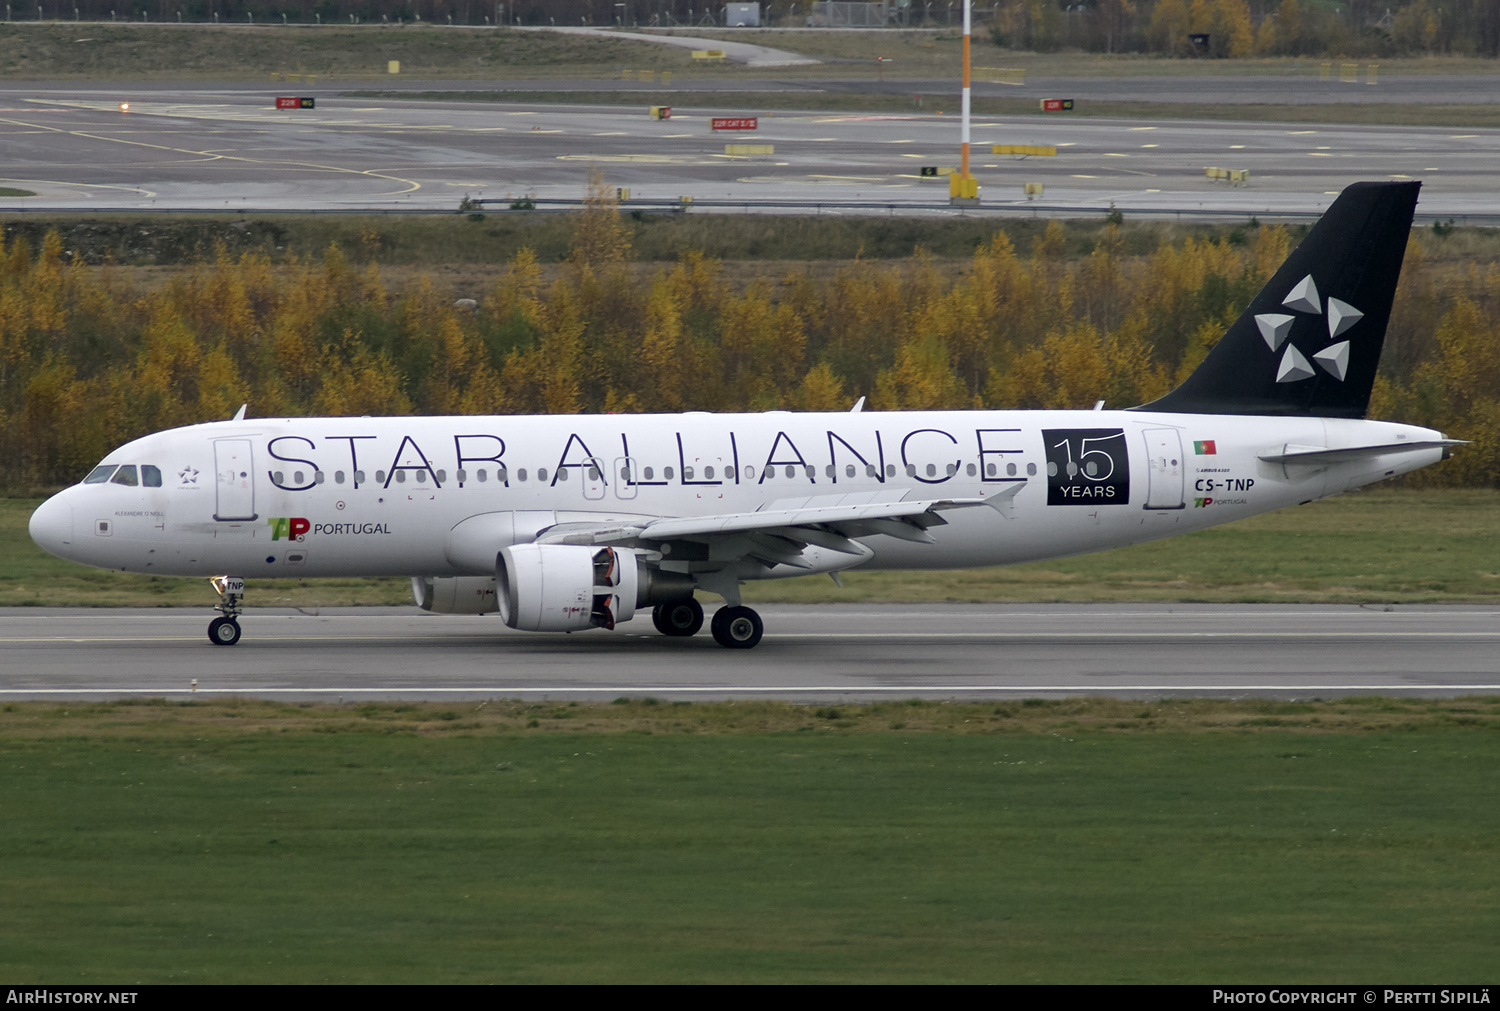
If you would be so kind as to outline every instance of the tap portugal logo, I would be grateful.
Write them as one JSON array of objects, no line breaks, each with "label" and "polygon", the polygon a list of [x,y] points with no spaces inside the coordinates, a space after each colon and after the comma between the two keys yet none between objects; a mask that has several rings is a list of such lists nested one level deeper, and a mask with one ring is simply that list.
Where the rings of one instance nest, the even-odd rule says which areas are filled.
[{"label": "tap portugal logo", "polygon": [[272,541],[287,539],[299,541],[310,531],[311,525],[308,519],[300,517],[271,517],[267,519],[271,529]]},{"label": "tap portugal logo", "polygon": [[354,522],[312,524],[306,517],[268,517],[272,541],[286,540],[302,542],[309,533],[320,537],[331,536],[350,536],[391,535],[389,524],[374,522],[352,523]]}]

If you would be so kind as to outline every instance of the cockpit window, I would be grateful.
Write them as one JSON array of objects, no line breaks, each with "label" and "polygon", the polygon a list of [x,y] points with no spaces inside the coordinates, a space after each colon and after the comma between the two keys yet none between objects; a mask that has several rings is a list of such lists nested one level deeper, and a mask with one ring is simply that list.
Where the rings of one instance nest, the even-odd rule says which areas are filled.
[{"label": "cockpit window", "polygon": [[88,484],[96,484],[106,482],[116,469],[118,465],[102,465],[97,467],[85,478],[83,483]]},{"label": "cockpit window", "polygon": [[137,486],[138,482],[137,469],[135,465],[122,465],[109,482],[127,486]]},{"label": "cockpit window", "polygon": [[148,487],[161,487],[161,471],[157,466],[151,465],[141,465],[141,477],[143,486]]}]

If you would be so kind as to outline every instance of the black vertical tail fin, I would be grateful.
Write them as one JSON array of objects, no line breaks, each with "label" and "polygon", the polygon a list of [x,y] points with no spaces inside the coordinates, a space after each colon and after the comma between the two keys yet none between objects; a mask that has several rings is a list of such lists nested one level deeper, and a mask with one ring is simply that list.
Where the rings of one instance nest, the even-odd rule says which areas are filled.
[{"label": "black vertical tail fin", "polygon": [[1368,406],[1420,186],[1418,182],[1362,182],[1347,187],[1194,372],[1175,391],[1136,410],[1181,413],[1363,417]]}]

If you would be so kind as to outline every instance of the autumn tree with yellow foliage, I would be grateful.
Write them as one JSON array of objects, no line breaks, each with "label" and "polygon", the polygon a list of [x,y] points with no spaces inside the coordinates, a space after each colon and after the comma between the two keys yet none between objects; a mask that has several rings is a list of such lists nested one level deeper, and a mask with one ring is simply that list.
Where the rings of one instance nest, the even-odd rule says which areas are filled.
[{"label": "autumn tree with yellow foliage", "polygon": [[[1129,406],[1155,399],[1191,371],[1286,256],[1293,236],[1283,227],[1240,228],[1218,236],[1165,239],[1150,253],[1127,255],[1124,232],[1112,226],[1088,231],[1087,247],[1064,222],[1051,221],[1023,255],[1005,229],[997,229],[965,262],[938,261],[919,250],[901,262],[858,259],[816,279],[808,274],[730,281],[721,263],[695,252],[660,270],[629,260],[630,231],[606,189],[575,220],[573,251],[564,264],[546,268],[526,249],[495,272],[479,305],[460,303],[427,276],[416,276],[392,291],[375,265],[355,266],[334,246],[319,260],[272,263],[261,253],[215,255],[153,287],[138,287],[125,268],[68,263],[55,234],[34,250],[21,240],[0,246],[0,480],[13,490],[75,481],[112,447],[159,428],[227,418],[244,402],[259,416],[683,411],[846,410],[861,395],[877,410]],[[1413,236],[1371,414],[1434,426],[1476,443],[1444,467],[1422,472],[1417,482],[1493,485],[1500,466],[1500,267],[1438,268]]]}]

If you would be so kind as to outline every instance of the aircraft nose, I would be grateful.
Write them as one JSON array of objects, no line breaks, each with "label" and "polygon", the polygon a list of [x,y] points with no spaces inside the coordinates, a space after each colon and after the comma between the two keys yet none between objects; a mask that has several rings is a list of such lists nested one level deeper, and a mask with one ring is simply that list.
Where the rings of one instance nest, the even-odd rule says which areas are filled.
[{"label": "aircraft nose", "polygon": [[29,534],[33,541],[45,551],[62,558],[71,558],[73,535],[73,510],[71,504],[65,501],[62,493],[43,502],[32,515],[29,522]]}]

